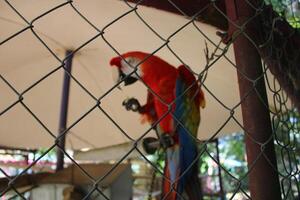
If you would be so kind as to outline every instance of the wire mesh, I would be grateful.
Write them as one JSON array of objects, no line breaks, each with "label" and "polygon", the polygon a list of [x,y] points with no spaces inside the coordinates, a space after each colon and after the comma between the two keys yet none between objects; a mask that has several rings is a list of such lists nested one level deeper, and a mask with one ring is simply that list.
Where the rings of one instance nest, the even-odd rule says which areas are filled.
[{"label": "wire mesh", "polygon": [[[292,41],[299,40],[297,28],[299,28],[300,10],[299,1],[265,1],[258,4],[245,0],[244,4],[250,5],[254,11],[254,15],[245,20],[243,24],[239,24],[228,17],[224,8],[220,8],[220,1],[205,1],[204,6],[192,14],[181,7],[180,3],[171,0],[165,1],[172,10],[186,17],[188,21],[171,34],[165,36],[153,27],[149,21],[144,18],[140,8],[147,2],[142,0],[135,3],[121,1],[129,8],[100,28],[95,24],[77,8],[76,1],[69,0],[45,9],[45,11],[32,19],[27,19],[18,8],[18,1],[6,0],[1,3],[10,8],[27,26],[13,33],[0,42],[0,48],[4,45],[9,45],[10,40],[22,39],[23,35],[29,32],[49,53],[59,64],[25,89],[20,91],[4,75],[0,75],[1,81],[17,96],[17,100],[13,101],[1,111],[1,118],[5,118],[7,113],[18,105],[22,106],[53,140],[53,144],[37,157],[15,176],[11,176],[0,168],[2,175],[7,179],[8,183],[5,189],[1,191],[1,197],[11,190],[15,192],[17,198],[26,199],[23,192],[18,191],[17,183],[19,178],[30,171],[37,163],[51,151],[57,148],[89,179],[92,186],[82,199],[92,199],[95,193],[105,199],[111,199],[99,185],[104,180],[112,174],[121,163],[125,161],[132,152],[137,152],[153,170],[153,176],[148,199],[152,198],[151,193],[154,186],[154,180],[157,175],[163,181],[171,182],[165,176],[160,161],[151,161],[138,146],[142,141],[166,116],[171,115],[176,124],[189,132],[189,130],[173,112],[171,108],[182,97],[178,97],[171,102],[167,102],[154,92],[152,88],[140,79],[143,84],[151,94],[170,109],[161,116],[144,132],[136,139],[126,132],[102,105],[103,100],[114,92],[126,78],[113,85],[100,96],[96,96],[81,82],[79,78],[67,71],[65,64],[67,59],[77,54],[90,43],[100,39],[107,44],[107,48],[122,57],[122,53],[117,46],[110,41],[110,28],[129,15],[133,15],[143,24],[144,28],[152,32],[154,37],[159,40],[161,45],[157,46],[148,56],[135,66],[131,66],[136,69],[126,77],[136,74],[137,69],[152,56],[166,48],[182,64],[196,76],[197,80],[184,91],[183,96],[196,84],[200,84],[206,95],[211,96],[229,115],[206,142],[194,138],[199,144],[197,159],[179,176],[178,181],[187,173],[194,163],[200,162],[201,173],[205,174],[206,168],[202,169],[206,159],[216,166],[223,179],[217,189],[218,193],[221,187],[226,187],[219,195],[221,199],[252,199],[248,187],[248,176],[256,165],[256,161],[265,156],[264,148],[267,143],[274,140],[277,159],[277,167],[270,163],[277,173],[280,181],[282,199],[299,199],[299,157],[299,115],[297,110],[299,89],[298,78],[299,52],[287,45],[293,44],[296,48],[300,48]],[[98,110],[120,131],[123,136],[133,143],[131,149],[115,162],[110,170],[101,177],[93,177],[60,145],[59,141],[64,137],[73,134],[70,130],[91,114],[94,110]],[[54,133],[24,100],[30,91],[48,79],[59,70],[63,70],[71,79],[72,83],[80,87],[93,103],[89,108],[63,130]],[[44,41],[43,36],[34,26],[38,23],[42,23],[43,18],[54,13],[63,7],[67,7],[72,10],[95,31],[95,34],[72,49],[71,53],[62,58]],[[229,121],[235,121],[247,137],[250,137],[253,143],[261,148],[261,152],[256,155],[256,160],[244,171],[238,175],[223,165],[210,145],[220,134]],[[265,80],[268,91],[272,93],[272,99],[268,100],[273,103],[274,107],[269,107],[267,102],[263,102],[270,114],[272,126],[272,135],[267,141],[263,142],[255,140],[244,127],[242,122],[237,119],[236,112],[250,94],[254,92],[260,97],[255,84],[261,80]],[[233,106],[228,106],[206,84],[206,79],[213,68],[220,59],[226,59],[229,66],[254,85],[250,92]],[[200,72],[193,71],[184,58],[172,48],[172,39],[185,30],[190,25],[200,34],[213,49],[204,48],[206,64]],[[227,55],[228,50],[239,37],[246,37],[258,50],[263,60],[263,73],[255,80],[248,77]],[[208,10],[212,10],[228,22],[230,28],[234,27],[234,32],[228,31],[225,36],[217,41],[213,40],[197,23],[198,19],[203,20]],[[263,23],[262,35],[263,41],[259,40],[246,30],[246,26],[258,19]],[[287,19],[291,27],[287,31],[278,24]],[[179,199],[188,199],[185,195],[178,193]],[[228,156],[233,156],[234,152],[229,152]],[[193,7],[192,3],[184,8]],[[19,136],[10,136],[17,140]],[[168,194],[160,199],[167,199]],[[231,187],[226,186],[226,180]],[[170,193],[176,188],[170,188]],[[273,6],[270,11],[269,5]],[[272,72],[276,77],[271,76]]]}]

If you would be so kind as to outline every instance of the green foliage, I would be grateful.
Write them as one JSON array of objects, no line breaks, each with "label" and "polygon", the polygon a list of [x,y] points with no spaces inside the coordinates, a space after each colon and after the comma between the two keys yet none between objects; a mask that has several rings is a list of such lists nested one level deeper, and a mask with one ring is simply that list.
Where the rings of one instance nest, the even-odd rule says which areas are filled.
[{"label": "green foliage", "polygon": [[[232,135],[221,138],[219,138],[219,153],[220,163],[223,168],[221,171],[223,180],[223,183],[222,183],[224,191],[227,193],[233,192],[241,182],[241,188],[247,190],[248,181],[247,176],[245,177],[246,172],[247,174],[247,165],[245,159],[245,152],[244,137],[242,133],[237,133]],[[219,185],[218,174],[218,165],[212,158],[212,157],[217,161],[217,155],[216,142],[206,144],[206,152],[201,156],[200,161],[200,173],[202,177],[210,177],[210,185]],[[215,188],[210,188],[214,191],[217,192]],[[200,145],[200,149],[205,147]],[[236,179],[240,180],[240,183],[236,180]]]},{"label": "green foliage", "polygon": [[[277,159],[278,172],[284,198],[288,200],[297,199],[298,189],[300,186],[300,176],[299,172],[300,160],[300,114],[294,110],[290,110],[278,116],[274,116],[272,121],[274,134],[275,146],[275,151]],[[244,191],[248,191],[248,169],[246,159],[246,149],[244,139],[244,134],[241,132],[226,136],[218,139],[219,145],[219,153],[220,163],[223,169],[221,170],[222,176],[222,183],[224,191],[228,194],[234,192],[237,187],[241,187]],[[199,150],[201,154],[199,161],[200,176],[204,179],[208,179],[209,184],[202,187],[211,187],[209,191],[206,190],[206,193],[217,193],[219,185],[218,174],[218,165],[215,161],[217,158],[216,142],[211,142],[209,143],[203,143],[199,145]],[[162,151],[160,156],[156,155],[153,161],[159,164],[161,169],[163,169],[164,163],[164,157]],[[213,199],[213,197],[204,197],[208,199]]]},{"label": "green foliage", "polygon": [[285,11],[287,3],[290,1],[288,0],[265,0],[265,3],[268,5],[272,5],[274,10],[278,12],[279,13],[281,13]]},{"label": "green foliage", "polygon": [[235,134],[232,136],[223,138],[222,141],[224,144],[221,145],[220,149],[224,157],[243,162],[245,161],[245,146],[243,141],[244,139],[243,135],[241,133],[239,134]]},{"label": "green foliage", "polygon": [[299,0],[264,0],[267,5],[272,5],[273,9],[282,17],[284,18],[289,22],[292,27],[296,28],[300,28],[300,4]]},{"label": "green foliage", "polygon": [[[56,150],[55,148],[51,150],[44,156],[43,157],[41,160],[46,160],[55,162],[56,160]],[[41,148],[36,152],[36,156],[37,158],[45,153],[47,152],[45,151],[47,151],[49,150],[45,148]]]},{"label": "green foliage", "polygon": [[220,151],[220,155],[222,162],[223,167],[225,168],[227,172],[223,171],[222,172],[224,181],[223,182],[223,186],[225,191],[229,192],[234,190],[237,186],[240,183],[234,179],[238,179],[242,185],[240,186],[245,190],[247,190],[248,186],[248,176],[245,176],[248,170],[246,160],[246,153],[244,139],[244,134],[242,133],[236,133],[234,134],[220,139],[220,146],[219,144]]},{"label": "green foliage", "polygon": [[284,198],[288,200],[297,199],[297,195],[299,191],[300,185],[300,175],[299,171],[300,159],[300,117],[299,113],[294,110],[290,110],[281,115],[275,116],[273,122],[275,134],[275,149],[277,157],[277,166],[281,176],[279,176],[283,190],[282,191]]}]

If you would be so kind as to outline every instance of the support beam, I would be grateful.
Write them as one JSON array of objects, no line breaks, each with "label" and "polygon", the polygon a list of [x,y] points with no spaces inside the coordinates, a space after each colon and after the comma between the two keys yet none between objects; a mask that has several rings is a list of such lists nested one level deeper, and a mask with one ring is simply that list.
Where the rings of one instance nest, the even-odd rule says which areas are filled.
[{"label": "support beam", "polygon": [[[234,41],[234,49],[236,64],[238,71],[238,79],[241,101],[243,123],[245,130],[245,138],[246,148],[248,167],[250,171],[248,175],[249,177],[249,186],[251,199],[256,200],[281,200],[280,186],[277,171],[277,165],[271,126],[270,115],[267,107],[268,105],[266,90],[263,74],[261,62],[261,58],[253,44],[242,34]],[[226,0],[226,5],[228,16],[230,20],[240,25],[241,25],[255,15],[255,11],[247,2],[253,3],[255,5],[256,0],[251,0],[247,1],[243,0]],[[246,26],[244,31],[251,37],[257,37],[253,34],[253,30],[259,29],[259,24],[254,18]],[[234,30],[232,25],[229,29]],[[243,76],[240,72],[244,74]],[[248,78],[252,80],[251,82]]]},{"label": "support beam", "polygon": [[[198,13],[196,20],[209,24],[218,28],[218,29],[225,30],[227,29],[227,21],[225,17],[220,13],[222,12],[225,13],[225,1],[223,0],[214,1],[208,0],[199,0],[195,2],[194,0],[172,0],[172,4],[170,1],[154,0],[142,0],[144,1],[136,0],[128,0],[126,1],[141,5],[151,7],[181,15],[186,15],[187,17],[191,17]],[[202,11],[201,14],[197,12]],[[215,9],[216,6],[219,10]]]},{"label": "support beam", "polygon": [[[60,113],[59,126],[59,135],[66,130],[67,120],[68,109],[69,97],[70,81],[70,77],[67,73],[71,73],[73,55],[74,54],[70,55],[72,52],[71,50],[67,50],[66,53],[66,58],[69,54],[70,56],[65,60],[65,68],[63,82],[62,94],[61,105]],[[64,167],[64,154],[58,147],[56,153],[57,156],[56,171],[62,170]],[[58,144],[63,150],[65,147],[65,136],[64,136],[59,139]]]}]

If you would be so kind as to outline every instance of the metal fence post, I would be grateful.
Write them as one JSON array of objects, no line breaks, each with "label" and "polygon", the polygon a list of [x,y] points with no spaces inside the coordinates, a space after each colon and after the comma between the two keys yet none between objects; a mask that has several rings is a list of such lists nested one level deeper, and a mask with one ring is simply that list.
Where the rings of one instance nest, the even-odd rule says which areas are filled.
[{"label": "metal fence post", "polygon": [[[70,77],[67,73],[67,72],[71,73],[72,64],[73,56],[72,51],[68,50],[66,52],[66,56],[70,55],[65,61],[65,68],[63,82],[62,94],[61,105],[60,113],[59,126],[59,135],[57,136],[60,136],[62,132],[66,129],[67,119],[68,109],[69,97],[70,81]],[[62,170],[64,167],[64,154],[58,147],[56,153],[57,156],[56,171]],[[59,139],[58,144],[63,150],[65,147],[65,135]]]},{"label": "metal fence post", "polygon": [[[219,164],[218,166],[218,175],[220,188],[219,192],[220,194],[220,198],[221,200],[225,200],[225,195],[223,185],[222,170],[221,166]],[[219,140],[217,139],[215,140],[216,154],[216,158],[218,162],[219,163],[220,163],[220,155],[219,144]]]},{"label": "metal fence post", "polygon": [[[246,148],[248,167],[250,171],[248,175],[249,177],[249,186],[251,198],[254,200],[277,200],[281,199],[280,186],[277,171],[277,164],[272,135],[272,131],[270,118],[270,114],[267,108],[268,104],[265,83],[262,75],[263,73],[260,55],[258,54],[257,50],[253,44],[245,35],[241,34],[236,39],[233,44],[237,68],[238,70],[238,79],[244,128],[246,133],[245,138]],[[255,1],[247,0],[226,0],[227,15],[231,21],[239,25],[241,25],[255,15],[255,9],[248,2],[252,3]],[[248,23],[244,30],[250,37],[255,35],[252,31],[259,28],[259,24],[256,19],[252,19],[250,23]]]}]

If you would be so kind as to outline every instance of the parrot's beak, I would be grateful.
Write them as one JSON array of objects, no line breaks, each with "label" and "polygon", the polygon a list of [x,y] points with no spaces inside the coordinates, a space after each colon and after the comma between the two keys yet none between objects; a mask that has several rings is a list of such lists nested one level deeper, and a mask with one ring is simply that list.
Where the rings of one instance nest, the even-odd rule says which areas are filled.
[{"label": "parrot's beak", "polygon": [[[124,84],[124,86],[127,86],[132,84],[136,82],[138,79],[131,76],[126,77],[126,76],[119,68],[113,67],[112,70],[113,79],[115,83],[117,83],[122,80],[123,80]],[[121,85],[120,85],[118,86],[116,87],[121,90]]]},{"label": "parrot's beak", "polygon": [[120,71],[121,76],[120,74],[120,79],[121,81],[124,77],[125,78],[124,83],[125,86],[131,85],[131,84],[135,83],[138,79],[131,76],[126,77],[126,75],[121,72]]}]

